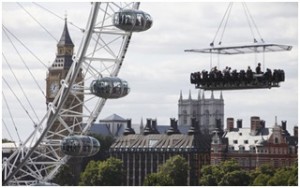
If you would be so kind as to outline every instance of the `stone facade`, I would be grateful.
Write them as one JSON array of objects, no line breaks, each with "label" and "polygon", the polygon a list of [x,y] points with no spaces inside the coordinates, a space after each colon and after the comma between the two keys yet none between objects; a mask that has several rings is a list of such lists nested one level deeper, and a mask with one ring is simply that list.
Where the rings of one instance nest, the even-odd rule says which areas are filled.
[{"label": "stone facade", "polygon": [[195,119],[199,122],[200,130],[204,133],[211,133],[216,127],[216,119],[220,119],[221,121],[221,127],[225,126],[224,125],[224,102],[223,97],[221,92],[220,97],[219,99],[215,99],[214,96],[213,92],[211,92],[211,97],[206,99],[203,91],[202,96],[201,98],[200,94],[200,90],[199,89],[198,98],[196,99],[192,99],[190,91],[188,99],[183,99],[181,91],[180,96],[178,103],[178,122],[179,126],[191,126],[191,118],[197,118]]}]

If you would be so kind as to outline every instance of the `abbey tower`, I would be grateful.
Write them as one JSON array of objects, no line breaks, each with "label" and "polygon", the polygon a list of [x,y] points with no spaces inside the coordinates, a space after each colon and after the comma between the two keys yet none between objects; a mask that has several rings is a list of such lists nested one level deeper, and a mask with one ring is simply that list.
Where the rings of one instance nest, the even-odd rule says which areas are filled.
[{"label": "abbey tower", "polygon": [[217,127],[216,119],[220,119],[221,125],[222,130],[224,126],[224,102],[222,94],[222,92],[220,93],[220,97],[219,99],[215,99],[214,94],[212,91],[211,94],[210,98],[205,98],[204,91],[201,98],[200,89],[198,95],[197,99],[192,99],[191,92],[190,90],[189,94],[188,99],[183,99],[182,92],[180,92],[180,97],[178,103],[178,125],[181,126],[191,126],[191,117],[195,117],[198,122],[199,127],[202,132],[207,132],[211,133],[213,129]]}]

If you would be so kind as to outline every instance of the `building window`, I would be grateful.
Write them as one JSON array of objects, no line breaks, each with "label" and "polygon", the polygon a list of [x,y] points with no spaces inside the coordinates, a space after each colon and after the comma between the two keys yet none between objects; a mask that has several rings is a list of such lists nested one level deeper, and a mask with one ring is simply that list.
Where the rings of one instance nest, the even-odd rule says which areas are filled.
[{"label": "building window", "polygon": [[275,139],[275,144],[278,144],[279,142],[277,136]]},{"label": "building window", "polygon": [[239,148],[239,149],[242,153],[245,149],[245,147],[240,145]]},{"label": "building window", "polygon": [[183,122],[186,126],[187,122],[187,118],[185,116]]},{"label": "building window", "polygon": [[244,140],[244,144],[248,144],[248,140]]},{"label": "building window", "polygon": [[235,144],[238,144],[238,140],[233,140],[234,145]]},{"label": "building window", "polygon": [[239,135],[242,136],[242,133],[240,131]]}]

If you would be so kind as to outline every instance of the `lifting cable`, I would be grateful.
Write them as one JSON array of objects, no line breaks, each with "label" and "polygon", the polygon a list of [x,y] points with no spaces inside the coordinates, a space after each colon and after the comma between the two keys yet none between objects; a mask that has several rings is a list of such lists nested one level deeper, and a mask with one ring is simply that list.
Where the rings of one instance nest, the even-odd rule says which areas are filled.
[{"label": "lifting cable", "polygon": [[26,49],[41,63],[45,68],[49,68],[48,67],[44,62],[43,64],[43,61],[36,56],[23,42],[10,31],[9,30],[6,26],[5,28],[5,25],[2,24],[3,29],[5,30],[12,36]]},{"label": "lifting cable", "polygon": [[35,111],[28,98],[22,86],[19,81],[10,65],[7,60],[7,59],[3,53],[2,54],[2,55],[5,61],[13,75],[21,90],[24,96],[28,103],[31,108],[31,109],[35,115],[38,121],[40,121]]},{"label": "lifting cable", "polygon": [[247,19],[247,22],[251,32],[253,39],[254,43],[257,43],[257,41],[254,33],[253,30],[252,26],[250,21],[251,21],[249,17],[250,17],[249,14],[251,13],[247,12],[247,11],[245,7],[245,3],[242,3],[245,15]]},{"label": "lifting cable", "polygon": [[5,30],[3,30],[6,36],[12,45],[16,52],[20,58],[22,62],[25,66],[32,77],[34,81],[44,96],[46,97],[44,92],[43,91],[43,90],[38,83],[36,79],[32,73],[24,60],[14,44],[8,35]]},{"label": "lifting cable", "polygon": [[33,123],[34,124],[36,124],[33,119],[30,115],[27,110],[24,106],[21,101],[12,89],[4,77],[2,77],[3,80],[6,84],[17,100],[23,109],[29,117]]},{"label": "lifting cable", "polygon": [[[64,21],[65,19],[62,17],[58,15],[46,8],[35,2],[32,3],[39,7],[43,9],[51,14]],[[69,24],[77,28],[83,32],[85,31],[83,30],[85,29],[81,28],[73,23],[69,21],[67,21]]]},{"label": "lifting cable", "polygon": [[[254,43],[257,43],[258,42],[255,36],[256,36],[253,30],[253,26],[255,30],[262,43],[264,43],[264,39],[262,37],[254,20],[246,3],[244,3],[246,2],[242,3],[243,7],[247,20],[249,26],[253,37]],[[262,69],[264,72],[265,68],[265,47],[263,51],[263,56]],[[255,65],[257,62],[257,54],[255,51]]]},{"label": "lifting cable", "polygon": [[230,14],[232,9],[233,3],[230,3],[229,6],[229,12],[228,12],[224,27],[223,26],[223,30],[218,44],[221,45],[224,33],[229,19]]},{"label": "lifting cable", "polygon": [[[20,138],[19,133],[14,120],[10,109],[5,96],[2,90],[2,95],[6,106],[8,110],[9,114],[15,129],[19,140],[19,143],[23,143],[22,142]],[[2,121],[5,126],[8,133],[11,138],[12,139],[11,135],[3,119],[2,120]]]},{"label": "lifting cable", "polygon": [[40,25],[53,39],[56,40],[57,43],[59,41],[44,27],[38,20],[34,18],[35,17],[31,15],[21,4],[17,2],[18,5],[31,17],[34,21],[38,23],[38,25]]},{"label": "lifting cable", "polygon": [[255,22],[250,12],[246,3],[243,3],[249,15],[250,19],[252,22],[256,30],[256,31],[260,38],[261,42],[265,43],[264,42],[264,40],[261,35]]},{"label": "lifting cable", "polygon": [[212,43],[211,41],[210,46],[213,47],[214,46],[214,42],[222,25],[224,20],[227,15],[228,13],[229,15],[228,10],[230,13],[231,9],[233,3],[229,3],[229,4],[222,19],[220,24],[214,37]]}]

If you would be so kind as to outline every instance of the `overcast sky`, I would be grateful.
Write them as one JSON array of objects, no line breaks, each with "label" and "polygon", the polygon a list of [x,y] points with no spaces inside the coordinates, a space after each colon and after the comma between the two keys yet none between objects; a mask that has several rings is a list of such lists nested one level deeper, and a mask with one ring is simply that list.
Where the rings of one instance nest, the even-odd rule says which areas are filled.
[{"label": "overcast sky", "polygon": [[[141,119],[156,118],[159,125],[169,125],[169,118],[178,118],[178,101],[180,92],[182,89],[183,98],[187,98],[190,90],[194,99],[199,93],[189,81],[190,73],[210,68],[210,54],[184,53],[185,49],[207,48],[212,41],[227,7],[228,3],[205,3],[201,2],[185,3],[144,3],[140,4],[140,9],[150,13],[154,21],[153,26],[150,30],[140,33],[134,33],[121,70],[119,76],[129,82],[132,92],[124,98],[113,100],[108,100],[98,120],[115,113],[125,118],[132,118],[133,124],[139,124]],[[243,119],[244,126],[249,127],[251,116],[259,116],[266,121],[266,127],[274,126],[276,115],[279,122],[286,119],[289,131],[298,123],[298,14],[298,3],[247,3],[249,9],[262,37],[266,42],[293,45],[292,52],[265,53],[265,67],[272,69],[281,69],[285,71],[286,79],[279,88],[254,90],[222,91],[225,105],[225,118],[230,117],[237,119]],[[55,60],[56,45],[62,33],[64,22],[60,19],[32,3],[21,3],[21,6],[16,3],[2,3],[2,24],[22,40],[45,64],[49,65]],[[2,35],[2,52],[16,71],[39,116],[42,117],[46,111],[45,99],[30,77],[28,72],[3,33]],[[232,10],[222,41],[223,45],[234,43],[251,43],[253,39],[241,3],[235,3]],[[38,3],[61,17],[67,13],[69,21],[81,28],[85,27],[90,8],[90,3]],[[5,85],[2,81],[4,94],[11,105],[10,109],[13,113],[17,128],[23,140],[33,131],[33,124]],[[252,55],[220,56],[213,56],[212,63],[222,69],[226,66],[230,66],[235,70],[245,69],[249,64],[253,69],[258,61],[262,61],[262,55]],[[46,68],[24,50],[20,49],[20,53],[26,53],[23,58],[29,62],[32,73],[38,77],[38,81],[45,90]],[[2,99],[3,120],[10,130],[13,138],[17,137],[5,104]],[[79,29],[69,24],[69,30],[77,52],[82,35]],[[2,75],[10,84],[11,88],[16,88],[6,63],[2,55]],[[52,37],[23,10],[22,5],[51,33]],[[4,126],[2,126],[2,137],[9,138]],[[209,98],[212,94],[207,90],[204,97]],[[219,98],[220,92],[214,92],[215,98]]]}]

